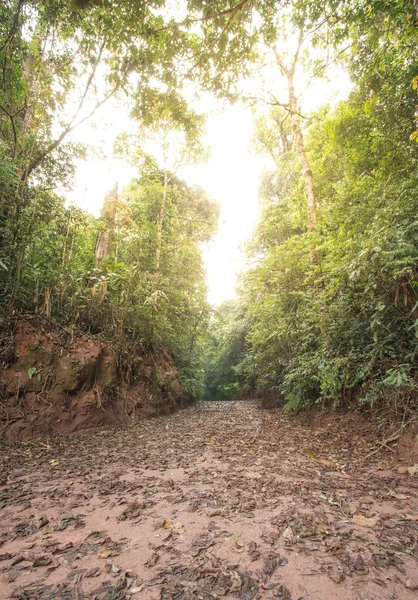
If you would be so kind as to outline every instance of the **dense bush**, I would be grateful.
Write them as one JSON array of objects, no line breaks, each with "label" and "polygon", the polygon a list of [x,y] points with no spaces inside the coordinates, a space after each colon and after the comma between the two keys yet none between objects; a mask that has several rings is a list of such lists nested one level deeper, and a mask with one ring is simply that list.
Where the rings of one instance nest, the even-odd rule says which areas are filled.
[{"label": "dense bush", "polygon": [[[256,137],[257,145],[275,159],[275,169],[265,173],[260,194],[262,217],[248,251],[251,267],[242,277],[240,302],[247,312],[250,329],[228,372],[241,374],[241,380],[261,389],[265,387],[286,398],[288,409],[315,403],[325,403],[334,406],[354,397],[361,404],[372,404],[384,398],[393,405],[401,400],[416,404],[418,380],[418,187],[417,183],[418,155],[414,123],[417,107],[416,66],[418,62],[417,30],[412,24],[414,17],[410,7],[387,3],[351,25],[350,36],[353,43],[349,63],[354,86],[349,98],[332,110],[325,107],[312,116],[305,136],[306,150],[313,173],[318,217],[318,230],[309,232],[304,191],[291,130],[286,124],[286,111],[276,106],[268,116],[260,117]],[[316,246],[320,259],[318,265],[313,265],[308,252]],[[228,334],[233,344],[236,333]]]}]

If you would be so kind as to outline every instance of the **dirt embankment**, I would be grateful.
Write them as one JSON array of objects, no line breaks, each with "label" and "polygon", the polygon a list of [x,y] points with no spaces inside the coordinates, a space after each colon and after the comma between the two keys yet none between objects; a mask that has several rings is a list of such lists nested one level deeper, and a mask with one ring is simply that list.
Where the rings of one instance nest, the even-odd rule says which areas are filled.
[{"label": "dirt embankment", "polygon": [[13,352],[14,358],[9,366],[0,371],[1,390],[0,419],[1,439],[11,442],[16,440],[54,433],[71,434],[80,431],[121,425],[151,416],[170,413],[186,402],[186,395],[179,379],[173,356],[165,350],[155,353],[145,353],[139,357],[137,371],[133,382],[129,385],[123,383],[118,373],[115,356],[110,347],[100,339],[22,318],[15,323],[13,339]]}]

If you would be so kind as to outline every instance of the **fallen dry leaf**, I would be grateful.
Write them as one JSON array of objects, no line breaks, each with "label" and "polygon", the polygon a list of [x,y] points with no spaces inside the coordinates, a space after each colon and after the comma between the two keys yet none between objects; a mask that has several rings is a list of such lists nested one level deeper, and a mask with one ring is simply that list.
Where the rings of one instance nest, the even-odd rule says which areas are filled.
[{"label": "fallen dry leaf", "polygon": [[286,527],[282,534],[282,536],[286,541],[290,541],[293,539],[294,535],[291,527]]},{"label": "fallen dry leaf", "polygon": [[320,533],[325,533],[328,531],[328,527],[323,523],[318,523],[315,528],[315,532]]},{"label": "fallen dry leaf", "polygon": [[375,527],[379,520],[379,517],[365,517],[364,515],[360,514],[356,514],[354,515],[353,516],[353,522],[358,525],[366,527],[371,527],[369,528]]},{"label": "fallen dry leaf", "polygon": [[142,591],[143,587],[144,586],[140,586],[138,587],[133,587],[129,590],[130,594],[134,595],[140,593]]},{"label": "fallen dry leaf", "polygon": [[181,522],[177,521],[170,521],[164,520],[163,524],[162,526],[167,529],[180,530],[183,528],[183,524]]},{"label": "fallen dry leaf", "polygon": [[108,558],[113,555],[113,550],[105,546],[102,546],[99,550],[97,554],[97,557],[100,559],[104,559]]},{"label": "fallen dry leaf", "polygon": [[335,463],[332,462],[328,460],[324,459],[317,459],[317,463],[321,465],[322,466],[328,467],[335,468]]},{"label": "fallen dry leaf", "polygon": [[32,524],[38,529],[40,529],[48,524],[49,522],[48,518],[45,516],[40,516],[39,518],[32,521]]},{"label": "fallen dry leaf", "polygon": [[402,516],[403,519],[409,521],[418,521],[418,515],[406,514]]}]

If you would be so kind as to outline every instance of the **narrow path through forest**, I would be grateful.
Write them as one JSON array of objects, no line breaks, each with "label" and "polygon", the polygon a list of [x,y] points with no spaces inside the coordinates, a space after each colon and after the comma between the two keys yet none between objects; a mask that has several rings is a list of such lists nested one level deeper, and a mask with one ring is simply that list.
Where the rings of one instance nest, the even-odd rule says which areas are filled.
[{"label": "narrow path through forest", "polygon": [[299,424],[280,410],[263,411],[254,402],[206,403],[176,414],[139,423],[127,429],[59,439],[21,443],[1,449],[0,597],[50,600],[196,598],[269,598],[322,600],[333,599],[410,599],[418,597],[417,553],[418,485],[416,478],[398,473],[393,456],[377,454],[362,462],[371,445],[363,433],[350,426],[343,432],[330,427],[313,429]]}]

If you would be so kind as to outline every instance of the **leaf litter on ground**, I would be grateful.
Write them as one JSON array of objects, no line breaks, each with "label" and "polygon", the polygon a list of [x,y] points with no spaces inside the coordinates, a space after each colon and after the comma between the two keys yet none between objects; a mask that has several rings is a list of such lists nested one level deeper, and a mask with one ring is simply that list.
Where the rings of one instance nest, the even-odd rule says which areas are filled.
[{"label": "leaf litter on ground", "polygon": [[3,518],[0,524],[0,579],[7,598],[42,600],[67,599],[122,600],[137,596],[148,600],[215,598],[222,595],[245,600],[271,598],[325,600],[341,596],[347,600],[365,598],[395,597],[412,600],[417,588],[418,480],[411,471],[399,472],[393,452],[358,461],[377,445],[369,431],[366,436],[326,426],[314,429],[279,410],[263,411],[252,401],[205,403],[177,414],[138,423],[130,428],[78,437],[49,439],[47,445],[33,440],[0,449],[4,475],[0,489]]}]

